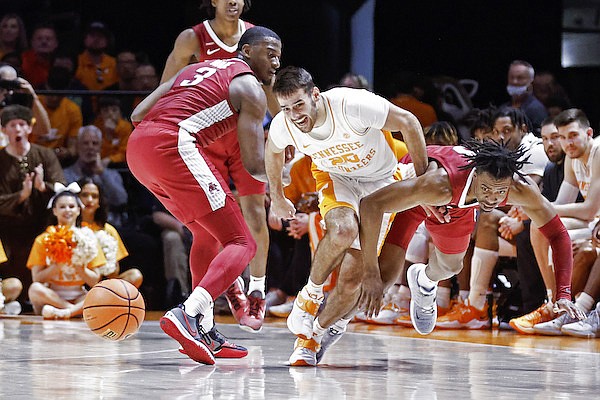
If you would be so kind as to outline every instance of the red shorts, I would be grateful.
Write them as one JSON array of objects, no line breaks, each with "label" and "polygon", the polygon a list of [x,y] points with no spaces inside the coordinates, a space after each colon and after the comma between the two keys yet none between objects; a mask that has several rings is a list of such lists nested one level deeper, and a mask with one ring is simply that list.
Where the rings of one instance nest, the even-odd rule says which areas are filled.
[{"label": "red shorts", "polygon": [[203,148],[204,152],[212,162],[226,182],[232,181],[239,195],[244,196],[266,193],[266,183],[256,180],[247,171],[243,165],[236,130],[226,135],[210,145]]},{"label": "red shorts", "polygon": [[186,224],[225,206],[226,197],[234,198],[227,183],[221,176],[219,172],[190,135],[184,132],[179,133],[169,126],[148,122],[141,122],[130,136],[127,147],[127,162],[133,175],[156,196],[159,201],[180,221]]},{"label": "red shorts", "polygon": [[435,247],[445,254],[458,254],[467,251],[471,235],[475,227],[475,207],[460,209],[453,208],[450,210],[451,222],[442,224],[438,222],[434,217],[427,217],[423,208],[419,206],[399,213],[395,217],[394,221],[386,239],[386,243],[390,243],[406,249],[420,223],[424,220],[426,228],[430,234]]}]

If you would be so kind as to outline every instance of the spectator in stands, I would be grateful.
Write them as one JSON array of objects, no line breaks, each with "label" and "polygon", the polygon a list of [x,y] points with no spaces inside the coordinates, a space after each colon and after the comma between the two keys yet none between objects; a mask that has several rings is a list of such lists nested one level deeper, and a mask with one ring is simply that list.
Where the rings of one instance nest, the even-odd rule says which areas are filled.
[{"label": "spectator in stands", "polygon": [[22,69],[24,78],[28,80],[34,88],[42,88],[47,81],[50,68],[52,64],[52,60],[54,53],[58,46],[58,41],[55,29],[51,24],[46,23],[38,25],[34,28],[31,39],[31,49],[22,53]]},{"label": "spectator in stands", "polygon": [[[36,238],[27,261],[27,265],[30,270],[34,281],[28,290],[35,314],[40,314],[46,319],[67,319],[83,314],[83,304],[87,290],[84,285],[92,287],[100,280],[99,267],[105,266],[106,260],[94,233],[88,228],[80,228],[80,215],[82,208],[81,202],[78,197],[79,186],[74,184],[64,188],[51,199],[52,214],[56,217],[55,222]],[[70,240],[68,235],[76,236],[77,240],[70,253],[65,251],[64,243]]]},{"label": "spectator in stands", "polygon": [[[77,69],[77,57],[68,51],[59,48],[55,54],[53,65],[55,67],[59,67],[67,69],[69,72],[70,79],[67,88],[69,90],[86,91],[89,89],[81,83],[75,76],[75,73]],[[68,95],[67,97],[80,107],[83,117],[83,125],[91,124],[95,117],[92,101],[92,96],[80,95]]]},{"label": "spectator in stands", "polygon": [[90,90],[102,90],[118,82],[118,77],[116,63],[116,59],[108,54],[107,51],[112,40],[112,34],[103,22],[96,21],[91,23],[88,27],[84,36],[84,44],[85,50],[78,56],[78,67],[76,72],[76,76],[79,81]]},{"label": "spectator in stands", "polygon": [[175,306],[185,300],[191,292],[191,279],[189,265],[189,254],[191,246],[192,238],[191,232],[167,210],[158,200],[155,199],[155,205],[152,214],[152,218],[155,224],[161,228],[161,236],[162,244],[164,269],[166,282],[165,293],[166,303],[167,308]]},{"label": "spectator in stands", "polygon": [[438,120],[434,108],[430,105],[419,100],[418,95],[418,75],[412,72],[403,71],[396,74],[392,82],[391,96],[390,101],[394,104],[413,113],[417,118],[423,127],[427,127]]},{"label": "spectator in stands", "polygon": [[0,110],[7,105],[18,104],[26,106],[32,109],[33,115],[35,122],[32,128],[32,132],[34,136],[47,134],[51,128],[50,121],[47,113],[31,84],[23,78],[17,76],[17,72],[11,65],[0,65]]},{"label": "spectator in stands", "polygon": [[535,75],[534,69],[530,63],[522,60],[514,60],[509,66],[506,91],[512,100],[502,105],[522,110],[532,123],[531,129],[533,133],[539,136],[542,121],[549,115],[544,105],[537,99],[533,93],[533,83]]},{"label": "spectator in stands", "polygon": [[4,15],[0,20],[0,59],[10,53],[19,55],[27,49],[27,37],[25,25],[22,19],[19,15],[12,13]]},{"label": "spectator in stands", "polygon": [[102,132],[103,141],[101,153],[103,165],[124,163],[125,159],[127,142],[130,135],[133,130],[132,124],[122,116],[120,106],[119,100],[114,97],[104,96],[99,99],[98,106],[99,110],[98,115],[94,123]]},{"label": "spectator in stands", "polygon": [[[76,146],[78,130],[82,127],[83,119],[82,113],[80,107],[63,94],[42,96],[42,101],[49,116],[50,120],[51,128],[47,135],[35,136],[35,143],[39,144],[52,149],[56,152],[57,156],[63,167],[72,164],[77,154]],[[52,67],[50,71],[46,88],[50,90],[66,90],[70,82],[70,74],[68,70],[61,67]]]},{"label": "spectator in stands", "polygon": [[78,157],[74,164],[64,169],[64,174],[68,183],[79,181],[83,178],[91,178],[97,185],[103,189],[104,199],[108,209],[107,221],[114,226],[120,227],[123,223],[123,212],[126,207],[128,199],[128,194],[125,189],[121,175],[117,170],[111,168],[107,168],[101,159],[102,133],[99,128],[93,125],[88,125],[79,129],[76,141],[76,146]]},{"label": "spectator in stands", "polygon": [[[9,256],[8,263],[0,269],[0,273],[16,277],[23,283],[23,288],[28,288],[32,281],[31,273],[25,266],[34,238],[41,233],[45,227],[47,203],[54,193],[53,187],[56,182],[64,182],[63,172],[56,156],[52,150],[30,143],[28,138],[31,133],[33,115],[31,109],[20,105],[12,105],[4,108],[0,116],[1,129],[8,137],[8,145],[0,151],[0,212],[0,238]],[[18,300],[25,301],[27,293],[22,293]]]},{"label": "spectator in stands", "polygon": [[125,280],[131,283],[138,288],[142,285],[143,276],[140,270],[136,268],[131,268],[121,271],[120,261],[129,255],[127,250],[118,232],[115,227],[108,223],[108,209],[101,184],[92,177],[84,177],[77,182],[80,188],[79,197],[84,207],[81,212],[82,226],[88,226],[95,234],[106,259],[106,264],[98,268],[101,278],[117,278]]},{"label": "spectator in stands", "polygon": [[[131,91],[138,90],[135,85],[136,81],[136,71],[138,64],[136,54],[129,50],[125,50],[118,53],[116,59],[117,64],[116,65],[118,77],[118,82],[106,88],[106,90],[113,91]],[[132,95],[122,95],[118,97],[120,101],[122,115],[128,119],[134,107],[136,96]]]}]

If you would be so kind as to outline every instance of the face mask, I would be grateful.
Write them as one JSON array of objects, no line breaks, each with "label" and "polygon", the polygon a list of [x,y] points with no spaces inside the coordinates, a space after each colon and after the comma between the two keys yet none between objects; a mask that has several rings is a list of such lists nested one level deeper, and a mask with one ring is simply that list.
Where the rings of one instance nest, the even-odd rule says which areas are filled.
[{"label": "face mask", "polygon": [[528,86],[517,86],[509,85],[505,88],[507,89],[507,93],[511,96],[519,96],[525,93],[526,93]]}]

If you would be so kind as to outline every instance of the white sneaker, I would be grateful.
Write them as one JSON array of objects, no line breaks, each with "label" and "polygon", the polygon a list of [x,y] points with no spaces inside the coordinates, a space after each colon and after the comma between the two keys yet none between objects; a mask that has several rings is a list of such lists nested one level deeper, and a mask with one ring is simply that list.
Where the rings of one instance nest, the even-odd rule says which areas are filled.
[{"label": "white sneaker", "polygon": [[323,357],[327,349],[334,345],[342,336],[346,332],[346,327],[342,328],[334,324],[327,330],[323,337],[321,342],[321,346],[316,355],[316,362],[319,363]]},{"label": "white sneaker", "polygon": [[18,301],[12,301],[4,304],[4,306],[0,312],[1,314],[10,315],[19,315],[23,309]]},{"label": "white sneaker", "polygon": [[596,309],[592,310],[586,319],[582,321],[578,321],[573,323],[562,326],[561,331],[565,334],[572,336],[586,338],[593,338],[600,337],[600,319],[599,315],[600,311],[600,303],[598,303]]},{"label": "white sneaker", "polygon": [[322,295],[320,299],[305,298],[305,294],[306,290],[302,289],[298,294],[295,300],[291,311],[287,319],[287,325],[289,330],[295,335],[304,339],[310,339],[313,335],[313,323],[323,299]]},{"label": "white sneaker", "polygon": [[366,322],[381,325],[391,325],[395,324],[395,320],[400,317],[400,313],[401,311],[398,305],[394,303],[389,303],[383,306],[376,317],[368,318]]},{"label": "white sneaker", "polygon": [[432,332],[435,327],[437,316],[436,294],[437,290],[437,286],[428,291],[419,286],[418,279],[419,274],[424,273],[426,266],[425,264],[418,263],[411,265],[407,271],[407,279],[411,292],[410,313],[412,324],[416,331],[422,335],[426,335]]},{"label": "white sneaker", "polygon": [[294,350],[289,359],[289,364],[292,366],[316,366],[317,362],[316,357],[317,352],[319,349],[319,344],[313,339],[307,339],[297,338],[295,342],[295,346]]},{"label": "white sneaker", "polygon": [[558,317],[550,321],[545,322],[536,324],[532,327],[536,334],[557,336],[563,334],[561,328],[565,325],[570,324],[578,320],[570,317],[568,313],[565,312]]},{"label": "white sneaker", "polygon": [[71,319],[71,310],[67,309],[60,309],[55,307],[51,305],[44,305],[41,313],[44,319]]},{"label": "white sneaker", "polygon": [[294,303],[295,298],[291,298],[290,300],[282,304],[272,306],[267,309],[267,311],[270,315],[281,318],[287,318],[290,314],[292,310]]}]

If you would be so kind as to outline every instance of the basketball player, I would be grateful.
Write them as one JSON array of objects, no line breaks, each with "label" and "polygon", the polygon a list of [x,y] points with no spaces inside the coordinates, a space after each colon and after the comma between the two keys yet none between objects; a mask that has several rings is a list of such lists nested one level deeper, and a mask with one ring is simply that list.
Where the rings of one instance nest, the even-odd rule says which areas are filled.
[{"label": "basketball player", "polygon": [[[346,317],[356,308],[362,282],[372,278],[363,276],[362,260],[358,239],[358,209],[360,198],[395,181],[398,163],[393,148],[391,131],[401,131],[415,162],[416,174],[422,174],[427,166],[424,136],[420,124],[414,115],[392,104],[386,100],[364,89],[336,88],[321,93],[306,70],[295,67],[287,67],[278,72],[273,89],[283,112],[276,115],[271,124],[265,159],[271,198],[271,209],[279,218],[292,219],[295,213],[293,205],[283,196],[282,173],[285,146],[294,145],[297,150],[311,157],[320,202],[319,207],[326,226],[326,233],[316,249],[308,283],[298,294],[286,324],[298,338],[289,364],[296,366],[316,365],[330,339],[320,346],[326,331],[334,322],[335,331],[344,331],[351,317]],[[330,272],[342,262],[337,284],[320,315],[314,319],[323,300],[323,285]]]},{"label": "basketball player", "polygon": [[[361,223],[360,236],[366,270],[379,273],[384,287],[391,285],[403,264],[407,246],[419,224],[424,220],[431,235],[435,250],[429,264],[414,264],[406,271],[411,292],[410,314],[413,326],[421,335],[429,334],[435,326],[437,311],[435,301],[437,285],[440,280],[447,279],[459,272],[475,225],[475,211],[477,206],[481,212],[490,212],[497,207],[508,204],[519,205],[549,241],[553,250],[557,288],[557,308],[580,319],[584,316],[571,301],[570,285],[573,259],[570,239],[564,226],[550,202],[542,196],[533,180],[519,171],[526,160],[519,161],[525,150],[522,146],[512,151],[503,144],[490,140],[482,143],[474,141],[468,144],[468,148],[457,146],[427,146],[428,158],[435,161],[426,173],[416,178],[394,183],[364,198],[360,206]],[[374,235],[380,228],[382,215],[387,212],[398,212],[386,240],[386,247],[390,252],[377,257],[377,242]],[[418,205],[423,203],[446,207],[451,222],[442,224],[426,215]],[[367,313],[377,310],[378,303],[373,298],[367,299]]]},{"label": "basketball player", "polygon": [[[252,332],[260,332],[265,314],[265,282],[266,266],[269,243],[268,229],[266,223],[265,199],[266,185],[252,177],[243,166],[240,149],[236,133],[232,132],[220,140],[205,147],[204,152],[218,170],[227,183],[232,180],[236,189],[243,215],[258,246],[256,255],[250,262],[250,282],[247,290],[248,298],[244,292],[244,281],[240,276],[228,290],[226,296],[233,314],[242,329]],[[201,7],[207,10],[211,18],[181,32],[175,41],[173,49],[167,59],[161,82],[167,81],[192,60],[204,61],[218,59],[228,59],[236,56],[238,42],[243,33],[253,25],[240,19],[241,14],[251,7],[251,0],[203,0]],[[196,261],[207,266],[219,251],[219,243],[206,231],[198,231],[197,240],[204,242],[204,252]],[[278,106],[269,108],[273,116],[278,110]],[[198,281],[192,281],[193,287],[197,285]]]},{"label": "basketball player", "polygon": [[[209,61],[190,65],[150,94],[133,112],[132,119],[137,125],[128,142],[127,159],[132,172],[163,204],[173,215],[190,229],[194,237],[190,254],[190,265],[193,282],[197,283],[192,293],[181,307],[170,310],[161,320],[162,329],[181,344],[185,353],[197,362],[214,364],[214,357],[244,357],[247,353],[246,349],[229,343],[213,326],[213,300],[227,289],[241,273],[256,251],[256,245],[237,205],[227,183],[204,152],[205,147],[224,138],[233,132],[239,141],[243,166],[257,179],[266,180],[264,165],[264,135],[262,124],[266,111],[266,97],[260,84],[270,83],[280,65],[281,41],[275,32],[263,27],[255,27],[244,32],[238,45],[239,58]],[[205,249],[201,237],[206,230],[223,245],[223,250],[206,266],[198,261]]]}]

